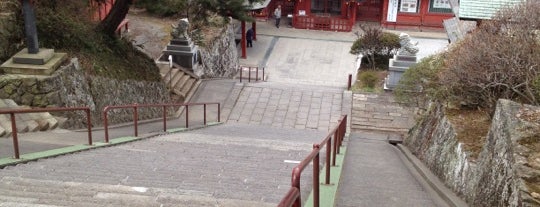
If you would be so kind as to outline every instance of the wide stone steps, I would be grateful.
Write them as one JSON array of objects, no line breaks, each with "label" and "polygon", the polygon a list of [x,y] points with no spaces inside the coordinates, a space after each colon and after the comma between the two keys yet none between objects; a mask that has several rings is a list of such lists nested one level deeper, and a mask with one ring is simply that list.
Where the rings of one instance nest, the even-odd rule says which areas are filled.
[{"label": "wide stone steps", "polygon": [[190,203],[190,206],[211,206],[217,201],[205,197],[210,196],[195,192],[172,189],[168,189],[136,187],[121,185],[112,185],[92,183],[64,182],[49,180],[42,180],[12,177],[4,177],[0,183],[0,202],[4,204],[14,203],[17,207],[22,205],[35,206],[36,204],[48,206],[148,206],[178,206],[179,203]]},{"label": "wide stone steps", "polygon": [[[15,114],[17,130],[18,133],[34,132],[39,131],[43,131],[55,129],[59,125],[59,121],[55,118],[49,113],[45,112],[38,113],[25,113]],[[0,114],[0,137],[7,137],[11,136],[12,132],[11,119],[9,114]],[[13,100],[9,99],[0,99],[0,110],[11,109],[27,109],[31,107],[25,106],[18,106]]]},{"label": "wide stone steps", "polygon": [[414,112],[411,108],[403,106],[396,102],[393,97],[386,93],[378,94],[375,93],[371,94],[354,94],[353,96],[352,113],[350,125],[352,131],[361,130],[378,130],[396,132],[407,132],[414,124]]},{"label": "wide stone steps", "polygon": [[[105,148],[101,148],[9,167],[0,170],[0,206],[67,206],[232,206],[274,206],[287,191],[290,185],[290,172],[295,165],[284,160],[300,160],[311,150],[312,144],[324,136],[325,132],[269,128],[264,126],[255,126],[227,124],[187,132],[167,135]],[[309,179],[302,181],[303,185],[310,185]],[[311,173],[308,168],[305,173]]]},{"label": "wide stone steps", "polygon": [[194,93],[200,84],[200,80],[197,76],[175,64],[171,69],[167,66],[160,65],[160,73],[165,84],[169,89],[171,96],[175,102],[184,102],[190,99],[190,98]]}]

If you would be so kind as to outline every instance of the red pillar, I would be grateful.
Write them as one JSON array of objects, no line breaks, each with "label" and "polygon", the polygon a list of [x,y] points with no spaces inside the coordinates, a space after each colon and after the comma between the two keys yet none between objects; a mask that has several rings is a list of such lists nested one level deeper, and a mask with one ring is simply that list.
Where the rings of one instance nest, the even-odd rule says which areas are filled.
[{"label": "red pillar", "polygon": [[383,6],[382,11],[383,9],[382,13],[381,24],[386,28],[388,27],[388,23],[387,19],[388,11],[389,0],[383,0]]},{"label": "red pillar", "polygon": [[357,7],[359,6],[357,2],[352,2],[353,5],[351,6],[353,6],[352,11],[352,22],[353,24],[352,23],[353,27],[356,22]]},{"label": "red pillar", "polygon": [[341,18],[350,18],[350,7],[348,2],[344,2],[343,4],[342,2],[341,9]]},{"label": "red pillar", "polygon": [[241,24],[241,42],[242,54],[241,58],[245,58],[244,59],[247,57],[246,52],[246,30],[245,21],[242,21]]},{"label": "red pillar", "polygon": [[256,29],[256,21],[254,21],[252,22],[253,36],[253,40],[256,41],[257,40],[256,35],[257,34]]}]

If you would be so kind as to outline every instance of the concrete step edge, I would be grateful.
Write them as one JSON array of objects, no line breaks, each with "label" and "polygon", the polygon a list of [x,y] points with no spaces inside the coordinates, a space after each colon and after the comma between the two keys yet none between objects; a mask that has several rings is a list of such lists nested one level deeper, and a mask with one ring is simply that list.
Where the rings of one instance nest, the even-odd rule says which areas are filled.
[{"label": "concrete step edge", "polygon": [[[202,82],[199,78],[198,80],[196,80],[191,89],[185,96],[184,98],[184,102],[189,102],[199,87]],[[176,117],[180,117],[183,112],[185,108],[186,107],[181,107],[176,111],[175,116]]]},{"label": "concrete step edge", "polygon": [[174,85],[173,89],[181,91],[181,89],[185,84],[185,83],[192,77],[188,75],[184,73],[184,74],[181,79],[180,79],[176,82],[173,83]]}]

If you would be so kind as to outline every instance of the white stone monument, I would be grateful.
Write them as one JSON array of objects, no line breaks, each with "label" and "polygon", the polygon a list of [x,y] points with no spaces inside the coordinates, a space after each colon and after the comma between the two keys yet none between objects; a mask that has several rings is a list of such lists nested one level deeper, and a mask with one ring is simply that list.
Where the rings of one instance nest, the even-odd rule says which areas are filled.
[{"label": "white stone monument", "polygon": [[400,43],[401,47],[398,52],[393,58],[389,60],[389,69],[387,77],[385,78],[384,89],[387,90],[392,90],[397,86],[402,75],[408,68],[416,63],[417,59],[416,55],[419,50],[418,45],[417,47],[418,42],[412,41],[409,35],[405,33],[401,33],[399,37],[400,39]]}]

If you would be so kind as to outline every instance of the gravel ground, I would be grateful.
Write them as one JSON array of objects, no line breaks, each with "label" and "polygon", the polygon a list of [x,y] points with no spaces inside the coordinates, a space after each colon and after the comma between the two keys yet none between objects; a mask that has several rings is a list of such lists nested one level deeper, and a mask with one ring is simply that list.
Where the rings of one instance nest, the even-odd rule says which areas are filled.
[{"label": "gravel ground", "polygon": [[127,38],[131,39],[134,43],[134,44],[139,46],[146,51],[148,55],[154,59],[158,58],[161,54],[161,52],[170,40],[170,32],[172,28],[171,26],[177,22],[177,20],[173,18],[160,18],[151,16],[143,10],[135,9],[131,8],[126,18],[129,19],[129,31],[127,34]]}]

